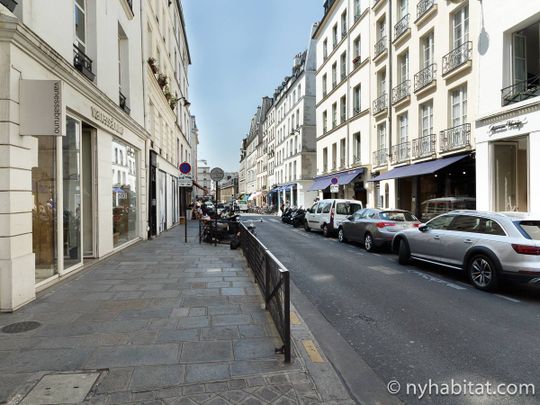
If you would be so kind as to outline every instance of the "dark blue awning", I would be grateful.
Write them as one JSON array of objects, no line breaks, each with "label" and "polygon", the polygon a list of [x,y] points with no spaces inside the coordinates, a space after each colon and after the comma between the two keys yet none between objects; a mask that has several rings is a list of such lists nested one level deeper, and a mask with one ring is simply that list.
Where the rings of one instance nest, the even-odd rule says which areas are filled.
[{"label": "dark blue awning", "polygon": [[407,177],[416,176],[435,173],[437,171],[467,157],[467,155],[462,155],[458,156],[454,156],[410,165],[398,167],[369,180],[370,182]]},{"label": "dark blue awning", "polygon": [[337,178],[338,182],[336,183],[339,185],[344,185],[348,184],[358,176],[364,172],[364,168],[357,168],[349,171],[323,176],[315,178],[313,183],[310,187],[308,191],[312,191],[323,190],[328,187],[331,183],[332,178]]}]

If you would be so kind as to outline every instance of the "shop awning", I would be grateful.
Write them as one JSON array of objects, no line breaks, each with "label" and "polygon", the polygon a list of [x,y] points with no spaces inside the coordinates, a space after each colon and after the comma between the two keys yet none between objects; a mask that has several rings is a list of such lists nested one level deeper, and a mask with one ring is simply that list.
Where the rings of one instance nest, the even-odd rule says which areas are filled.
[{"label": "shop awning", "polygon": [[253,200],[259,196],[262,195],[262,192],[258,191],[253,193],[249,196],[248,201],[252,201]]},{"label": "shop awning", "polygon": [[308,191],[312,191],[323,190],[330,185],[333,178],[337,178],[338,182],[336,183],[339,185],[344,185],[348,184],[358,176],[364,172],[364,168],[359,168],[343,172],[334,174],[315,178],[313,183],[310,187]]},{"label": "shop awning", "polygon": [[297,183],[291,183],[280,186],[277,190],[278,191],[283,191],[292,190],[292,189],[297,187]]},{"label": "shop awning", "polygon": [[459,156],[455,156],[409,165],[395,168],[389,171],[369,180],[370,182],[392,179],[430,174],[434,173],[439,170],[467,157],[467,155],[461,155]]}]

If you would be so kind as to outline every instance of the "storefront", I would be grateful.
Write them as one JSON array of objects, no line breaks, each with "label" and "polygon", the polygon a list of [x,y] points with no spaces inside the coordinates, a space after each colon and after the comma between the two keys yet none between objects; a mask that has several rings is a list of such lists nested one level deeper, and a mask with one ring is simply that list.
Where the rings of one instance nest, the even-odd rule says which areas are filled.
[{"label": "storefront", "polygon": [[321,192],[319,198],[325,199],[330,198],[353,199],[361,201],[365,207],[367,195],[363,176],[366,171],[362,168],[358,168],[323,176],[315,177],[309,189],[311,191]]}]

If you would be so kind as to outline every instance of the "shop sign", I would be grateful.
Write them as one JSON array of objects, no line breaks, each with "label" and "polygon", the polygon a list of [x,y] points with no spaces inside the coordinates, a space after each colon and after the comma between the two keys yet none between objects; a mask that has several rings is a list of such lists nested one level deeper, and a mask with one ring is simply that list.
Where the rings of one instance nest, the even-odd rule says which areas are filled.
[{"label": "shop sign", "polygon": [[63,83],[59,80],[20,80],[20,135],[43,136],[65,136],[65,105],[63,95]]},{"label": "shop sign", "polygon": [[339,185],[337,184],[331,184],[330,187],[330,193],[338,193],[339,191]]},{"label": "shop sign", "polygon": [[109,116],[102,111],[95,107],[91,107],[91,112],[94,119],[122,136],[124,132],[124,128],[113,118]]},{"label": "shop sign", "polygon": [[505,123],[504,124],[492,125],[489,129],[492,135],[493,134],[509,130],[516,129],[521,129],[526,123],[527,125],[527,121],[526,119],[522,120],[516,119],[518,120],[509,120]]},{"label": "shop sign", "polygon": [[178,178],[178,186],[181,187],[187,187],[191,188],[193,186],[193,182],[192,175],[190,174],[180,174],[180,176]]}]

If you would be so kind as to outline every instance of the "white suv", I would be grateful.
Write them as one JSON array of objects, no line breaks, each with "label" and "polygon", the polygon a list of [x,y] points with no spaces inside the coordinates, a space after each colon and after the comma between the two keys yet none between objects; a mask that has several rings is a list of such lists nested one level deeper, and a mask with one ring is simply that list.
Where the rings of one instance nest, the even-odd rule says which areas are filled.
[{"label": "white suv", "polygon": [[306,211],[304,226],[305,231],[313,230],[322,231],[324,235],[328,237],[336,231],[344,220],[358,210],[363,208],[362,202],[357,200],[335,199],[325,199],[316,203]]}]

